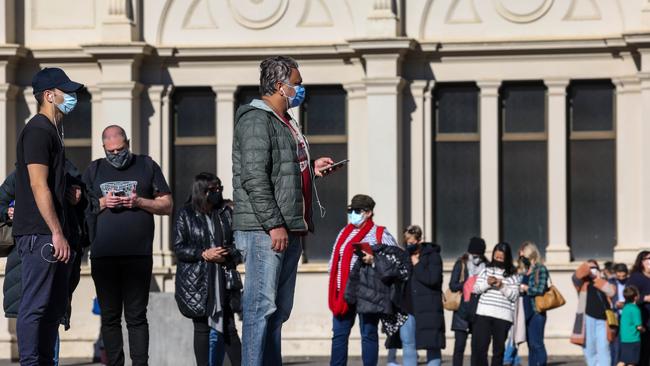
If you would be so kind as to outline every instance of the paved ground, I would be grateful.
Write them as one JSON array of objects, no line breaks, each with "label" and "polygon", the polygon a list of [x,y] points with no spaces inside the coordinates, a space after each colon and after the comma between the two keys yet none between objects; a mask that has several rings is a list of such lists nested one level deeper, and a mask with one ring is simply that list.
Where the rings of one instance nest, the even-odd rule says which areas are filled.
[{"label": "paved ground", "polygon": [[[312,358],[287,358],[284,364],[288,366],[323,366],[328,365],[328,358],[314,357]],[[548,366],[575,366],[584,365],[584,362],[582,358],[570,357],[550,357]],[[61,361],[61,366],[101,366],[101,364],[89,362],[88,360],[70,359]],[[361,366],[362,364],[359,358],[351,358],[348,366]],[[18,365],[18,363],[14,363],[8,360],[0,360],[0,366],[11,366]],[[443,364],[450,364],[450,360],[446,357],[443,357]],[[385,365],[385,360],[381,360],[380,365]],[[469,366],[469,360],[465,363]],[[161,365],[151,365],[154,366],[163,366]],[[523,364],[526,364],[525,359]]]}]

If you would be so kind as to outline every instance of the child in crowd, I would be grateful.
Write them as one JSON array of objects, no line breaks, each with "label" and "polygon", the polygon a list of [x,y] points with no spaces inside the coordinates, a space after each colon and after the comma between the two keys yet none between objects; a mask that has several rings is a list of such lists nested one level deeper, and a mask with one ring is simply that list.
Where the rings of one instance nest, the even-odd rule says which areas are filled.
[{"label": "child in crowd", "polygon": [[[609,282],[615,289],[615,295],[610,299],[614,310],[619,318],[622,310],[625,304],[625,299],[623,293],[626,286],[629,273],[627,265],[623,263],[618,263],[613,266],[615,277],[609,280]],[[620,354],[620,334],[616,334],[615,338],[610,342],[610,347],[612,362],[613,366],[617,365]]]},{"label": "child in crowd", "polygon": [[633,286],[627,286],[624,291],[625,304],[621,313],[620,324],[620,338],[621,344],[619,360],[619,366],[626,365],[636,365],[639,363],[641,348],[640,333],[645,331],[643,326],[640,308],[636,305],[639,300],[639,292],[637,288]]}]

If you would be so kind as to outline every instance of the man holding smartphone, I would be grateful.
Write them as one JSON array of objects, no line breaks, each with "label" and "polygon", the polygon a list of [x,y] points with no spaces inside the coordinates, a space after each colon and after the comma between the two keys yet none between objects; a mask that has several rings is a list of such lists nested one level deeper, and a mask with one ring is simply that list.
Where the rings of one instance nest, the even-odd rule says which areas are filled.
[{"label": "man holding smartphone", "polygon": [[288,109],[298,107],[304,101],[306,93],[296,61],[287,57],[278,56],[265,59],[260,66],[260,91],[263,97],[240,107],[236,114],[233,148],[234,225],[236,246],[245,255],[246,277],[243,298],[243,336],[242,363],[248,366],[269,365],[282,365],[280,348],[282,324],[288,319],[292,309],[297,267],[301,252],[300,238],[313,230],[312,213],[312,198],[313,178],[323,175],[321,171],[334,163],[331,158],[310,159],[308,144],[297,123],[291,116]]}]

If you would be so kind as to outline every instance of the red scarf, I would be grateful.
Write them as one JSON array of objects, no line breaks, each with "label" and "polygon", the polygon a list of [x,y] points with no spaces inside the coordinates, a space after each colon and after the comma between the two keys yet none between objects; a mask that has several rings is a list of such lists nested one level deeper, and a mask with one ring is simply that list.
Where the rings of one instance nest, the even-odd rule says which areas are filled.
[{"label": "red scarf", "polygon": [[[370,231],[374,226],[373,221],[369,219],[363,224],[355,237],[348,241],[348,238],[355,228],[355,226],[349,223],[344,229],[339,238],[334,248],[334,253],[332,263],[332,267],[330,272],[328,301],[330,309],[336,317],[348,313],[349,307],[344,298],[345,290],[347,285],[352,257],[354,254],[354,247],[350,244],[360,242]],[[337,291],[337,276],[340,269],[341,273],[341,288]],[[341,247],[347,242],[349,243],[344,250],[342,261],[340,257]]]}]

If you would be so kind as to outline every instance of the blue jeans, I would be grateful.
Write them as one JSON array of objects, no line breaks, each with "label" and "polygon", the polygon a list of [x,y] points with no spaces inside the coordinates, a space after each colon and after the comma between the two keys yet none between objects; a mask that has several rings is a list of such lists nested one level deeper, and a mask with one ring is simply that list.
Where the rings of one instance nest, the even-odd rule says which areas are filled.
[{"label": "blue jeans", "polygon": [[[345,315],[339,317],[333,316],[331,355],[330,366],[343,366],[347,365],[348,357],[348,346],[350,333],[355,321],[356,313],[354,309],[350,309]],[[378,330],[379,316],[375,314],[359,314],[360,329],[362,341],[362,360],[364,366],[376,366],[378,362],[379,341]]]},{"label": "blue jeans", "polygon": [[[416,320],[413,315],[409,315],[407,321],[400,329],[400,336],[403,347],[403,366],[417,366],[418,362],[418,358],[416,346]],[[431,350],[427,350],[427,366],[440,366],[441,362],[441,353],[440,349],[433,349]]]},{"label": "blue jeans", "polygon": [[522,365],[521,360],[518,354],[518,350],[513,343],[509,340],[506,344],[506,346],[504,354],[504,359],[503,361],[504,365],[511,365],[515,366]]},{"label": "blue jeans", "polygon": [[224,361],[226,351],[225,347],[225,343],[224,336],[219,334],[214,328],[211,327],[209,337],[209,366],[222,366]]},{"label": "blue jeans", "polygon": [[607,327],[606,320],[596,319],[585,314],[585,337],[586,335],[585,345],[583,350],[586,362],[588,366],[611,366],[611,356],[609,346],[609,342],[607,338]]},{"label": "blue jeans", "polygon": [[544,342],[545,323],[547,318],[545,313],[539,313],[535,312],[527,321],[527,340],[529,351],[529,366],[545,366],[547,363],[547,354]]},{"label": "blue jeans", "polygon": [[264,231],[235,231],[234,235],[237,248],[242,252],[245,262],[245,276],[243,297],[242,356],[242,364],[247,366],[282,365],[281,346],[281,329],[284,322],[289,319],[293,304],[297,268],[301,253],[301,247],[300,236],[290,233],[288,248],[280,254],[271,249],[272,242],[270,236]]}]

